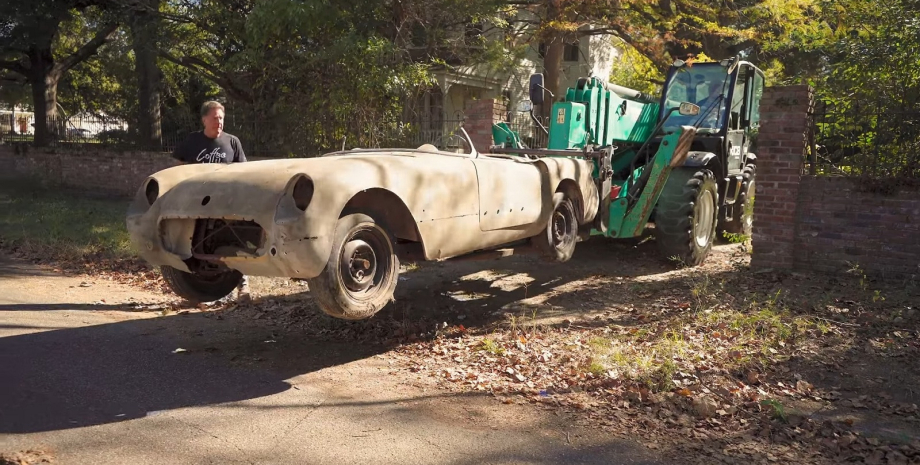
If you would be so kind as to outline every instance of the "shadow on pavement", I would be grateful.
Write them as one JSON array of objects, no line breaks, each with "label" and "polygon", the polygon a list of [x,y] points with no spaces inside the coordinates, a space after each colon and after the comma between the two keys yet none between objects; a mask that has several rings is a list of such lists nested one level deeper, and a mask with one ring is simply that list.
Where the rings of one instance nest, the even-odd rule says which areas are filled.
[{"label": "shadow on pavement", "polygon": [[[251,348],[270,345],[263,342],[272,335],[257,329],[248,330],[241,325],[200,314],[134,320],[0,338],[0,427],[0,434],[16,434],[76,428],[139,418],[156,411],[258,398],[285,391],[291,387],[286,378],[368,357],[382,350],[374,347],[350,345],[346,348],[327,343],[296,342],[292,344],[272,344],[271,353],[290,356],[284,372],[260,368]],[[176,348],[185,348],[187,352],[172,353]]]},{"label": "shadow on pavement", "polygon": [[17,303],[13,304],[0,304],[0,311],[53,311],[57,310],[80,311],[135,311],[139,305],[134,303],[110,304],[87,304],[65,303],[44,304],[24,303]]},{"label": "shadow on pavement", "polygon": [[[363,328],[385,321],[427,320],[450,321],[461,314],[468,317],[461,323],[471,327],[487,325],[502,318],[499,307],[594,275],[626,276],[667,272],[668,264],[643,258],[654,251],[653,244],[638,246],[622,241],[595,240],[580,244],[576,259],[567,264],[546,264],[531,256],[488,263],[476,262],[429,264],[401,281],[396,304],[367,321],[350,322],[319,316],[300,331],[285,332],[264,322],[251,323],[245,318],[221,318],[219,312],[139,319],[0,338],[0,379],[8,381],[0,385],[0,433],[25,433],[83,427],[143,417],[151,412],[258,398],[290,389],[289,378],[362,359],[387,351],[390,346],[379,342],[392,335],[394,325],[378,327],[385,337],[367,340],[339,330],[353,327],[358,335]],[[509,290],[495,289],[489,280],[461,280],[464,275],[489,270],[530,275],[534,281],[527,286]],[[124,305],[15,304],[0,306],[0,311],[35,310],[124,310]],[[297,306],[309,315],[319,311],[301,295],[263,298],[254,306],[270,312],[279,305]],[[489,294],[485,301],[458,301],[448,295],[451,290]],[[555,290],[554,300],[584,289]],[[323,338],[322,326],[333,327],[332,338]],[[614,288],[600,288],[593,291],[611,293],[621,284],[610,283]],[[622,269],[616,266],[616,257],[632,264]],[[568,314],[577,315],[583,308],[565,309]],[[417,273],[438,275],[419,279]],[[173,354],[178,347],[188,351]]]},{"label": "shadow on pavement", "polygon": [[[288,378],[366,358],[387,350],[386,346],[347,337],[320,342],[314,327],[280,338],[265,323],[249,324],[245,318],[221,318],[218,313],[192,314],[139,319],[0,338],[0,379],[8,380],[0,386],[0,433],[24,433],[82,427],[143,417],[150,412],[258,398],[290,389]],[[443,294],[433,295],[430,279],[423,283],[410,277],[400,291],[402,303],[366,322],[348,322],[326,318],[329,325],[361,327],[383,319],[399,319],[407,304],[436,320],[448,317],[452,310],[473,315],[480,303],[458,302]],[[590,247],[582,247],[579,266],[535,266],[532,257],[496,263],[460,263],[443,265],[442,274],[448,285],[465,274],[500,266],[516,272],[534,273],[539,283],[577,280],[593,273]],[[41,304],[0,305],[0,311],[89,310],[125,310],[127,305]],[[301,296],[264,298],[256,305],[270,311],[273,304],[284,302],[302,307],[306,313],[319,312]],[[506,292],[494,292],[488,304],[491,309],[526,297],[523,289]],[[441,289],[457,288],[489,287],[488,281],[459,282]],[[467,323],[486,323],[498,317],[487,310]],[[611,244],[590,244],[592,249]],[[179,347],[188,352],[173,353]]]},{"label": "shadow on pavement", "polygon": [[52,272],[37,268],[29,262],[19,259],[14,260],[0,255],[0,279],[4,279],[27,276],[37,276],[58,277],[59,275]]}]

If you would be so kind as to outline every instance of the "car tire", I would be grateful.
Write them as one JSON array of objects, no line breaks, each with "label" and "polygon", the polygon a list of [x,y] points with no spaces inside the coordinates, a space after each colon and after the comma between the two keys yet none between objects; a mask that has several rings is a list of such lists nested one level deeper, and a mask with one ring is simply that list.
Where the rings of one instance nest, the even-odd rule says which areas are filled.
[{"label": "car tire", "polygon": [[396,254],[392,236],[371,217],[365,214],[355,213],[341,217],[336,224],[334,239],[326,266],[318,276],[307,280],[311,294],[322,311],[333,317],[349,320],[359,320],[371,317],[392,301],[399,274],[399,260]]},{"label": "car tire", "polygon": [[211,275],[203,275],[185,272],[169,266],[159,266],[160,272],[168,287],[177,295],[191,302],[195,303],[216,301],[231,294],[242,282],[243,276],[239,271],[231,270]]},{"label": "car tire", "polygon": [[718,210],[718,192],[713,173],[709,170],[674,169],[671,174],[659,199],[655,217],[655,237],[659,251],[665,259],[675,260],[680,264],[688,266],[699,266],[710,253],[717,230]]},{"label": "car tire", "polygon": [[754,191],[755,185],[756,166],[752,164],[748,164],[744,169],[742,173],[742,182],[739,195],[734,204],[725,206],[725,208],[730,208],[732,213],[732,221],[721,221],[719,229],[732,234],[739,234],[750,237],[752,232]]},{"label": "car tire", "polygon": [[558,192],[553,195],[553,212],[543,230],[531,240],[534,246],[539,252],[542,258],[548,261],[559,262],[566,262],[571,258],[574,252],[578,236],[578,218],[574,202],[563,193]]}]

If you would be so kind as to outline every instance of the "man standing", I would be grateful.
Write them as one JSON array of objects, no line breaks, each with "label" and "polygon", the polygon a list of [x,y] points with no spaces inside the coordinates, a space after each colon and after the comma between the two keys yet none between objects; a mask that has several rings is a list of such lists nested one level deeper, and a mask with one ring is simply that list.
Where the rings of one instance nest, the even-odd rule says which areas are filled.
[{"label": "man standing", "polygon": [[201,106],[201,116],[204,130],[193,132],[181,143],[175,149],[173,157],[184,163],[230,163],[247,161],[240,140],[235,136],[223,131],[224,113],[224,107],[216,101],[208,101]]},{"label": "man standing", "polygon": [[[246,157],[240,140],[235,136],[223,131],[223,127],[225,111],[223,105],[215,101],[208,101],[201,106],[201,117],[204,129],[200,131],[193,132],[182,142],[175,149],[172,156],[183,164],[192,163],[223,163],[246,162]],[[244,275],[238,290],[238,301],[250,301],[249,278]]]}]

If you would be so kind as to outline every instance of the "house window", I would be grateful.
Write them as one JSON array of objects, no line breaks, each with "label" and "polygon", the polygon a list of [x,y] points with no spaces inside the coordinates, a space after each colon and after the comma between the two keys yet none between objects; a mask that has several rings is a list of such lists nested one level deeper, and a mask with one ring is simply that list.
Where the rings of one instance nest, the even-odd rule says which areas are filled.
[{"label": "house window", "polygon": [[[578,62],[580,57],[579,43],[578,39],[574,42],[565,44],[563,52],[563,61],[572,62]],[[545,43],[540,43],[538,49],[538,54],[541,59],[545,58],[547,48]]]},{"label": "house window", "polygon": [[579,43],[577,40],[573,43],[566,43],[563,54],[563,61],[575,62],[579,61]]},{"label": "house window", "polygon": [[439,87],[427,92],[423,97],[422,107],[423,129],[434,130],[440,129],[443,122],[443,115],[444,97]]}]

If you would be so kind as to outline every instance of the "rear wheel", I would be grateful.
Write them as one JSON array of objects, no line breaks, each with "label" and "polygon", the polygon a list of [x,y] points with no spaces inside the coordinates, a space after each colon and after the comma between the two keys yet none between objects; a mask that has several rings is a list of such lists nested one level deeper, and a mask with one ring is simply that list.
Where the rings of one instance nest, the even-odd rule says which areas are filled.
[{"label": "rear wheel", "polygon": [[563,262],[568,261],[573,255],[577,240],[578,232],[578,219],[574,202],[563,193],[558,192],[553,195],[553,212],[545,228],[536,236],[532,239],[534,245],[544,259],[548,261]]},{"label": "rear wheel", "polygon": [[393,300],[399,269],[399,261],[396,255],[392,237],[370,216],[356,212],[338,219],[330,255],[324,270],[316,277],[307,280],[310,291],[321,310],[334,317],[351,320],[365,319],[372,316]]},{"label": "rear wheel", "polygon": [[707,169],[696,171],[689,169],[674,169],[671,174],[659,199],[655,217],[655,235],[660,253],[667,259],[676,261],[687,266],[696,266],[702,263],[710,252],[717,228],[718,192],[713,173]]},{"label": "rear wheel", "polygon": [[192,302],[209,302],[218,300],[232,293],[242,282],[243,276],[239,271],[233,270],[203,274],[185,272],[169,266],[161,266],[160,271],[168,287],[177,295]]},{"label": "rear wheel", "polygon": [[749,163],[744,169],[742,173],[742,182],[739,195],[735,203],[731,205],[724,207],[729,210],[733,216],[731,221],[721,221],[719,229],[728,233],[750,236],[752,232],[753,212],[756,166]]}]

